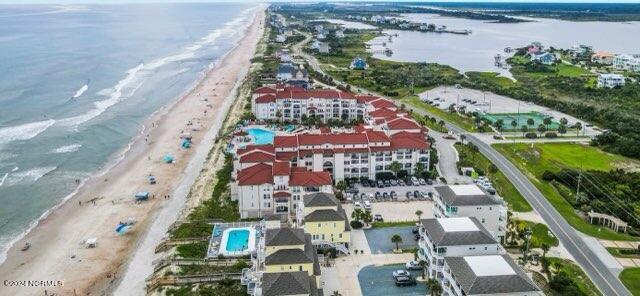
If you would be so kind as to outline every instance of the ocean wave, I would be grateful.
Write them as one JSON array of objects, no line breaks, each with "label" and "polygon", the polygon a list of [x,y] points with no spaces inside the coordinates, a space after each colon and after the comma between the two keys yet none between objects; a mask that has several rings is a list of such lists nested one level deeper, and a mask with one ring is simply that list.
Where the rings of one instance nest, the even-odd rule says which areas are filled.
[{"label": "ocean wave", "polygon": [[75,152],[79,150],[82,146],[82,144],[70,144],[72,145],[67,145],[56,148],[50,151],[51,154],[58,154]]},{"label": "ocean wave", "polygon": [[8,143],[13,141],[24,140],[28,140],[35,137],[56,123],[56,120],[51,119],[47,120],[28,123],[16,126],[13,126],[4,128],[0,128],[0,145]]},{"label": "ocean wave", "polygon": [[5,181],[3,182],[6,186],[10,186],[23,183],[27,183],[29,184],[34,183],[44,176],[58,168],[54,166],[48,167],[38,167],[34,168],[24,171],[20,171],[13,173],[9,174]]},{"label": "ocean wave", "polygon": [[89,87],[86,83],[84,86],[83,86],[79,89],[78,89],[72,98],[76,98],[80,97],[83,93],[87,91]]},{"label": "ocean wave", "polygon": [[2,186],[9,175],[9,173],[5,173],[5,174],[1,180],[0,178],[0,187],[2,187]]}]

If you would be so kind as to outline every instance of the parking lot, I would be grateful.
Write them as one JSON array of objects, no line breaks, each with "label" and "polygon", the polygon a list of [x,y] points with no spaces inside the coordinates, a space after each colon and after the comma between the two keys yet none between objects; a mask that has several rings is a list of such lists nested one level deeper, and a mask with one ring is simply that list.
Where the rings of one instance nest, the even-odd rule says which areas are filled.
[{"label": "parking lot", "polygon": [[[382,216],[385,222],[393,222],[418,221],[415,212],[420,209],[423,213],[421,218],[433,218],[433,202],[429,200],[417,201],[406,201],[406,198],[404,202],[397,201],[397,202],[390,201],[384,202],[375,202],[371,203],[371,211],[373,215],[378,214]],[[347,215],[351,220],[351,214],[354,209],[354,205],[352,203],[343,205]]]},{"label": "parking lot", "polygon": [[[393,271],[404,268],[404,264],[395,264],[393,265],[381,265],[383,266],[370,265],[363,267],[358,274],[362,295],[372,296],[381,295],[401,295],[405,296],[414,295],[424,295],[428,294],[428,290],[424,282],[418,282],[415,286],[398,287],[394,284],[394,280],[392,275]],[[420,276],[420,271],[411,271],[411,273],[414,278]]]}]

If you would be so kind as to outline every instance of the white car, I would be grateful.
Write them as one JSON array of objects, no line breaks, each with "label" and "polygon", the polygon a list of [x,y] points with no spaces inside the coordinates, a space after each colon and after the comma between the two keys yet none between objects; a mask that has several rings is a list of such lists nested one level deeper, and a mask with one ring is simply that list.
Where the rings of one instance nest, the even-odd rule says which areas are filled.
[{"label": "white car", "polygon": [[361,208],[361,203],[358,201],[357,200],[354,204],[354,207],[357,208]]},{"label": "white car", "polygon": [[397,270],[393,272],[393,277],[395,278],[403,276],[408,277],[410,276],[410,273],[406,270]]},{"label": "white car", "polygon": [[422,268],[419,263],[420,262],[413,260],[415,261],[410,261],[405,264],[406,269],[409,270],[418,270],[422,269]]},{"label": "white car", "polygon": [[371,202],[367,200],[365,201],[364,202],[364,209],[370,211],[372,209],[371,204]]}]

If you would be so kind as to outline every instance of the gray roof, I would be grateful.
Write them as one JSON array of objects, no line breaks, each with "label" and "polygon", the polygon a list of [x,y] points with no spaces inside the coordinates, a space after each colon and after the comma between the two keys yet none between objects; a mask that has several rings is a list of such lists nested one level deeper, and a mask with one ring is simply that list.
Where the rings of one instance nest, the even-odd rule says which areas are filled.
[{"label": "gray roof", "polygon": [[297,272],[266,273],[263,275],[262,282],[263,296],[271,296],[294,295],[308,294],[314,296],[319,295],[314,277],[309,276],[307,272],[303,271],[295,271]]},{"label": "gray roof", "polygon": [[275,229],[267,229],[265,233],[265,246],[278,246],[297,245],[301,245],[305,243],[305,235],[303,229],[293,228],[279,228]]},{"label": "gray roof", "polygon": [[327,193],[321,192],[310,194],[303,196],[304,207],[311,207],[332,206],[339,206],[340,202],[337,199],[334,194]]},{"label": "gray roof", "polygon": [[280,63],[278,67],[278,73],[288,73],[292,75],[294,74],[295,68],[291,63]]},{"label": "gray roof", "polygon": [[517,273],[512,275],[480,276],[476,275],[463,257],[445,257],[445,260],[457,282],[458,282],[466,295],[487,294],[512,293],[525,292],[540,291],[539,289],[524,272],[520,267],[519,268],[508,255],[501,255],[505,260],[513,269]]},{"label": "gray roof", "polygon": [[345,210],[340,207],[336,210],[330,209],[316,210],[306,216],[304,220],[306,222],[311,222],[344,221],[345,223],[345,231],[349,231],[351,230],[347,216]]},{"label": "gray roof", "polygon": [[500,205],[501,203],[492,197],[486,194],[478,195],[456,195],[454,191],[448,186],[439,186],[434,188],[447,206],[465,206],[488,205]]},{"label": "gray roof", "polygon": [[434,218],[424,219],[421,222],[428,236],[436,247],[448,246],[467,245],[490,244],[497,244],[497,243],[490,233],[478,222],[476,218],[471,217],[470,220],[477,226],[478,230],[472,231],[464,231],[446,232],[438,220]]},{"label": "gray roof", "polygon": [[314,275],[320,275],[320,267],[317,254],[317,250],[313,244],[312,245],[311,235],[307,234],[304,234],[304,250],[296,248],[288,249],[281,249],[266,257],[265,262],[266,265],[300,264],[307,263],[313,263]]}]

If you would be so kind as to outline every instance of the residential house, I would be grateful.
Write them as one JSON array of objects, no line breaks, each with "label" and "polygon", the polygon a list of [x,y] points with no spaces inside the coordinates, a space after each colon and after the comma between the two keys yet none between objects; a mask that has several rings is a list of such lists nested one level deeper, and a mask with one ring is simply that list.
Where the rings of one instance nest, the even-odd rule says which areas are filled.
[{"label": "residential house", "polygon": [[556,61],[556,57],[554,54],[547,52],[542,52],[540,53],[536,53],[530,54],[531,61],[537,61],[543,64],[547,65],[551,65],[555,63]]},{"label": "residential house", "polygon": [[293,63],[279,63],[276,77],[278,81],[286,81],[292,79],[296,69]]},{"label": "residential house", "polygon": [[319,42],[319,47],[318,49],[319,53],[323,53],[327,54],[330,53],[331,48],[327,42],[321,42],[320,44]]},{"label": "residential house", "polygon": [[333,194],[320,192],[306,195],[299,203],[296,215],[297,225],[305,230],[305,232],[311,235],[314,244],[327,244],[332,247],[340,245],[347,249],[351,242],[349,221],[345,211],[342,207],[340,202]]},{"label": "residential house", "polygon": [[312,49],[319,50],[320,46],[320,41],[319,41],[316,39],[315,39],[311,42],[310,47]]},{"label": "residential house", "polygon": [[593,52],[593,47],[591,46],[580,44],[582,45],[573,45],[571,49],[570,50],[571,54],[575,57],[585,55],[590,53]]},{"label": "residential house", "polygon": [[508,209],[505,203],[501,198],[494,196],[488,194],[475,184],[467,185],[452,185],[435,187],[435,191],[433,207],[434,211],[434,216],[438,218],[463,217],[475,217],[497,241],[502,241],[506,233],[507,219],[507,213]]},{"label": "residential house", "polygon": [[443,289],[443,295],[457,296],[492,295],[504,295],[523,296],[544,295],[528,275],[507,255],[501,255],[459,256],[448,256],[444,258],[444,277],[441,281],[441,285]]},{"label": "residential house", "polygon": [[278,34],[276,37],[275,41],[279,43],[284,43],[286,40],[286,36],[283,34]]},{"label": "residential house", "polygon": [[363,58],[357,57],[352,61],[352,62],[350,66],[351,69],[360,70],[364,70],[368,68],[368,66],[366,62]]},{"label": "residential house", "polygon": [[591,62],[600,64],[605,65],[612,65],[613,63],[614,55],[608,52],[604,51],[596,51],[591,57]]},{"label": "residential house", "polygon": [[600,88],[613,88],[619,86],[624,86],[625,84],[625,78],[623,75],[617,74],[613,74],[609,73],[611,74],[600,74],[598,75],[597,86]]},{"label": "residential house", "polygon": [[307,272],[301,271],[297,271],[295,272],[284,272],[266,273],[262,275],[261,286],[254,292],[253,296],[322,296],[323,294],[322,289],[318,288],[314,277],[310,277]]},{"label": "residential house", "polygon": [[420,238],[418,244],[419,248],[418,253],[419,260],[427,261],[427,275],[432,278],[442,281],[444,277],[444,261],[445,257],[456,256],[483,255],[494,255],[506,253],[500,245],[484,227],[480,224],[476,218],[463,217],[461,218],[440,218],[422,219],[419,231]]},{"label": "residential house", "polygon": [[338,38],[343,38],[345,37],[344,30],[336,30],[335,33],[335,37]]},{"label": "residential house", "polygon": [[613,60],[613,67],[618,70],[623,70],[635,72],[640,72],[640,57],[632,55],[622,54],[618,55],[616,55]]}]

